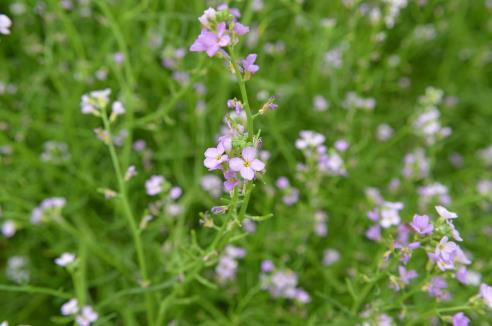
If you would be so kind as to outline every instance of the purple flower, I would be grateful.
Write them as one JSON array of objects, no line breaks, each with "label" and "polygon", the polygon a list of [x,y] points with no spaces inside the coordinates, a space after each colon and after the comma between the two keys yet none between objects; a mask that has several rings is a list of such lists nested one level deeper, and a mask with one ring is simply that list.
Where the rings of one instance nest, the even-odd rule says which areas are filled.
[{"label": "purple flower", "polygon": [[295,290],[294,298],[299,302],[303,304],[309,303],[310,301],[310,296],[305,290],[298,288]]},{"label": "purple flower", "polygon": [[492,287],[484,283],[483,282],[480,286],[480,290],[479,295],[484,301],[486,305],[490,308],[492,308]]},{"label": "purple flower", "polygon": [[299,190],[296,188],[290,188],[284,195],[282,198],[283,203],[290,206],[291,205],[295,204],[298,201],[299,197]]},{"label": "purple flower", "polygon": [[145,185],[147,193],[150,196],[154,196],[162,192],[163,190],[162,186],[165,181],[164,177],[156,175],[154,175],[146,181]]},{"label": "purple flower", "polygon": [[448,300],[450,297],[449,293],[443,290],[447,288],[448,286],[447,282],[441,277],[433,277],[430,281],[430,282],[428,286],[428,292],[429,296],[438,298],[442,300]]},{"label": "purple flower", "polygon": [[274,266],[273,262],[270,260],[264,260],[263,262],[262,260],[261,268],[262,272],[267,273],[273,271],[275,267]]},{"label": "purple flower", "polygon": [[255,177],[255,173],[264,170],[265,164],[261,161],[255,158],[256,156],[256,149],[253,147],[245,147],[242,151],[242,158],[234,157],[229,161],[229,165],[232,171],[240,172],[240,175],[246,180],[253,180]]},{"label": "purple flower", "polygon": [[441,239],[441,240],[437,246],[433,255],[431,259],[435,260],[439,268],[443,271],[454,268],[454,262],[455,258],[458,253],[458,246],[453,241],[448,241],[448,237],[446,236]]},{"label": "purple flower", "polygon": [[240,184],[240,180],[237,177],[237,173],[233,171],[228,171],[224,173],[224,176],[226,180],[224,183],[224,187],[227,191],[231,191],[237,186]]},{"label": "purple flower", "polygon": [[227,32],[226,24],[222,22],[217,25],[217,33],[214,33],[206,29],[202,29],[200,34],[190,48],[190,51],[195,52],[207,52],[207,55],[210,57],[214,56],[220,49],[222,47],[230,45],[231,38]]},{"label": "purple flower", "polygon": [[170,189],[170,193],[169,194],[170,198],[174,200],[178,199],[181,195],[182,193],[182,189],[180,187],[176,186]]},{"label": "purple flower", "polygon": [[381,238],[381,229],[379,225],[375,225],[373,226],[367,230],[366,235],[367,238],[374,241],[379,241]]},{"label": "purple flower", "polygon": [[432,234],[433,230],[433,225],[429,223],[429,217],[426,215],[414,215],[413,220],[410,224],[410,225],[418,234],[423,235]]},{"label": "purple flower", "polygon": [[233,29],[235,33],[239,36],[243,35],[249,32],[250,30],[251,29],[247,26],[240,24],[242,23],[236,22],[234,25]]},{"label": "purple flower", "polygon": [[405,267],[401,266],[399,266],[399,272],[401,281],[405,284],[408,284],[410,281],[418,276],[418,274],[415,270],[411,270],[407,271]]},{"label": "purple flower", "polygon": [[235,98],[233,99],[229,99],[227,102],[227,104],[228,108],[233,109],[235,109],[235,112],[238,114],[240,114],[243,109],[243,107],[242,103]]},{"label": "purple flower", "polygon": [[394,246],[396,249],[400,249],[401,255],[400,261],[404,264],[406,265],[411,257],[413,250],[414,250],[420,247],[420,243],[418,242],[414,242],[407,245],[403,245],[399,243],[395,242]]},{"label": "purple flower", "polygon": [[459,312],[454,315],[453,314],[452,321],[453,326],[468,326],[470,321],[467,317],[463,312]]},{"label": "purple flower", "polygon": [[455,274],[455,278],[460,282],[463,284],[467,284],[467,279],[468,271],[466,267],[465,266],[461,266],[457,271]]},{"label": "purple flower", "polygon": [[276,184],[279,189],[284,189],[288,188],[290,184],[288,178],[284,176],[277,178]]},{"label": "purple flower", "polygon": [[435,206],[435,208],[438,213],[442,218],[446,220],[453,219],[457,218],[458,216],[456,213],[448,211],[445,207],[441,206]]},{"label": "purple flower", "polygon": [[336,141],[334,146],[335,146],[336,149],[341,152],[345,152],[349,147],[349,142],[347,140],[343,139],[340,139]]},{"label": "purple flower", "polygon": [[225,154],[225,149],[221,142],[219,143],[217,147],[218,148],[208,148],[205,152],[204,166],[208,168],[210,170],[214,170],[219,169],[221,164],[226,161],[228,160],[228,156]]},{"label": "purple flower", "polygon": [[256,54],[250,54],[245,58],[247,59],[242,60],[242,65],[245,71],[250,72],[248,73],[254,74],[260,69],[259,66],[254,64],[255,60],[256,60],[257,56]]},{"label": "purple flower", "polygon": [[377,209],[374,209],[372,210],[367,213],[367,217],[371,220],[375,222],[377,222],[379,219],[379,214]]}]

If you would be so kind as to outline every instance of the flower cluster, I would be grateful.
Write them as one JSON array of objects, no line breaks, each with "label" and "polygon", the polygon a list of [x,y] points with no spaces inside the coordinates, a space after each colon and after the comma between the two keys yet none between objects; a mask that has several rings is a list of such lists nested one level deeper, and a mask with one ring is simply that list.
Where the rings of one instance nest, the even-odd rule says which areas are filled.
[{"label": "flower cluster", "polygon": [[413,123],[414,131],[419,137],[423,138],[427,145],[431,145],[435,144],[437,140],[448,137],[451,133],[451,129],[448,127],[442,127],[439,119],[440,113],[437,107],[442,101],[443,94],[442,90],[436,89],[432,87],[428,87],[424,96],[419,97],[419,109],[421,113],[416,118]]},{"label": "flower cluster", "polygon": [[262,271],[260,275],[260,280],[262,289],[266,290],[275,298],[283,298],[292,299],[302,304],[309,303],[311,299],[309,294],[303,289],[298,287],[298,281],[297,274],[287,269],[277,269],[271,261],[267,260],[262,262]]},{"label": "flower cluster", "polygon": [[342,103],[342,106],[347,109],[360,109],[370,111],[374,110],[374,109],[376,105],[376,100],[373,98],[364,98],[358,95],[357,93],[353,92],[348,92],[345,98]]},{"label": "flower cluster", "polygon": [[146,216],[143,221],[145,223],[157,216],[161,215],[163,209],[168,216],[176,216],[182,213],[182,206],[176,201],[182,196],[182,189],[178,186],[172,186],[162,175],[152,175],[145,183],[146,192],[150,196],[154,197],[158,196],[159,200],[153,202],[148,205],[148,211],[149,215]]},{"label": "flower cluster", "polygon": [[12,281],[19,284],[23,284],[29,282],[30,274],[28,268],[28,264],[29,262],[27,258],[23,256],[12,256],[7,260],[6,274],[7,278]]},{"label": "flower cluster", "polygon": [[10,27],[12,26],[12,22],[10,18],[7,16],[3,14],[0,14],[0,34],[2,34],[6,35],[10,34]]},{"label": "flower cluster", "polygon": [[48,221],[56,219],[61,217],[61,212],[66,203],[66,199],[59,197],[55,197],[51,198],[48,198],[42,201],[37,207],[32,210],[31,217],[31,223],[38,224],[43,221]]},{"label": "flower cluster", "polygon": [[303,174],[316,173],[314,174],[337,176],[345,176],[347,173],[345,167],[344,161],[339,152],[334,148],[328,150],[324,143],[325,141],[325,137],[317,132],[304,130],[300,132],[300,135],[295,144],[296,148],[302,151],[306,159],[306,164],[298,164],[298,170],[301,175],[301,179],[306,178]]},{"label": "flower cluster", "polygon": [[60,310],[63,316],[71,316],[75,315],[75,319],[76,323],[80,326],[89,326],[93,323],[97,321],[99,317],[92,307],[88,305],[83,306],[80,310],[79,303],[77,299],[71,299],[62,305]]},{"label": "flower cluster", "polygon": [[448,205],[451,203],[451,199],[448,193],[448,188],[445,186],[437,182],[431,184],[422,186],[417,189],[419,196],[419,208],[424,209],[430,205]]},{"label": "flower cluster", "polygon": [[290,206],[295,204],[299,199],[299,190],[295,187],[291,186],[291,185],[287,177],[282,176],[278,178],[276,182],[276,186],[281,190],[282,194],[282,202],[287,205]]},{"label": "flower cluster", "polygon": [[371,240],[378,241],[381,239],[381,228],[387,229],[393,226],[399,225],[401,220],[400,212],[404,207],[403,203],[399,202],[390,202],[384,200],[377,189],[373,188],[366,189],[366,194],[373,208],[367,213],[367,217],[375,224],[369,228],[366,233],[367,238]]},{"label": "flower cluster", "polygon": [[237,260],[245,257],[246,253],[244,249],[230,245],[225,247],[224,254],[220,257],[219,262],[215,269],[218,279],[220,283],[225,283],[225,282],[234,280],[237,270],[238,264]]},{"label": "flower cluster", "polygon": [[48,141],[43,144],[43,151],[40,156],[41,161],[55,164],[59,164],[67,161],[71,158],[68,149],[68,145],[63,142],[52,141]]},{"label": "flower cluster", "polygon": [[404,158],[404,166],[402,172],[403,176],[408,179],[417,180],[424,179],[429,175],[430,165],[429,161],[425,154],[424,150],[422,148],[418,148],[411,152],[406,154]]}]

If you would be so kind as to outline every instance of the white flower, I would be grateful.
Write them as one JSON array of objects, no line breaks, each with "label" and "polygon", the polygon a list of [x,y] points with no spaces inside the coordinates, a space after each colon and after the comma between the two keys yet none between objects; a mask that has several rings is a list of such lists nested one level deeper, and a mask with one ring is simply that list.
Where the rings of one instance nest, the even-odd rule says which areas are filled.
[{"label": "white flower", "polygon": [[154,196],[162,192],[163,190],[162,186],[165,180],[164,177],[155,175],[146,181],[145,185],[147,193],[150,196]]},{"label": "white flower", "polygon": [[98,314],[93,310],[91,306],[85,305],[82,309],[82,313],[76,317],[76,322],[77,322],[79,326],[88,326],[92,323],[98,320]]},{"label": "white flower", "polygon": [[380,215],[381,213],[381,219],[380,223],[383,228],[388,228],[393,225],[397,225],[399,224],[401,219],[399,215],[399,211],[403,208],[403,204],[399,202],[384,202],[381,208]]},{"label": "white flower", "polygon": [[300,134],[300,138],[296,140],[295,144],[296,148],[301,150],[310,147],[316,147],[320,145],[325,141],[325,137],[322,135],[316,132],[310,131],[301,131]]},{"label": "white flower", "polygon": [[435,208],[438,213],[442,218],[446,220],[450,219],[454,219],[458,217],[458,216],[456,213],[448,211],[445,207],[441,206],[435,206]]},{"label": "white flower", "polygon": [[392,137],[392,136],[394,132],[393,128],[389,125],[387,124],[382,123],[384,124],[380,124],[377,129],[377,136],[380,141],[385,141]]},{"label": "white flower", "polygon": [[111,91],[110,89],[105,89],[103,90],[92,91],[88,94],[83,95],[81,99],[81,112],[84,114],[97,114],[99,109],[103,108],[108,104]]},{"label": "white flower", "polygon": [[61,256],[55,259],[55,263],[60,266],[63,267],[65,267],[71,264],[75,261],[75,255],[71,253],[63,253]]},{"label": "white flower", "polygon": [[2,34],[6,35],[10,34],[10,28],[12,24],[12,23],[11,19],[7,16],[3,14],[0,14],[0,34]]},{"label": "white flower", "polygon": [[2,226],[2,233],[6,238],[10,238],[15,235],[16,231],[16,227],[14,222],[11,220],[7,220]]},{"label": "white flower", "polygon": [[113,115],[121,115],[125,113],[125,110],[123,104],[119,101],[115,101],[112,105],[112,111]]},{"label": "white flower", "polygon": [[215,20],[216,14],[216,13],[215,9],[211,8],[208,8],[208,9],[204,11],[203,15],[198,18],[198,19],[203,26],[208,28],[211,21]]},{"label": "white flower", "polygon": [[78,307],[78,303],[77,299],[72,299],[62,305],[61,310],[62,315],[66,316],[71,315],[73,315],[77,313],[79,309]]},{"label": "white flower", "polygon": [[340,260],[340,254],[337,250],[333,249],[328,249],[324,251],[323,263],[325,266],[329,266],[335,263]]}]

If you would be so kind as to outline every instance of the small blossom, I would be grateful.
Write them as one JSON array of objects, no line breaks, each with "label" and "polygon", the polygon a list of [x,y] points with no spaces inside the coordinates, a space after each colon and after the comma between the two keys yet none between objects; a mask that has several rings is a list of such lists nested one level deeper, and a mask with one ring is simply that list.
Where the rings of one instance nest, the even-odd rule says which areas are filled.
[{"label": "small blossom", "polygon": [[313,104],[315,111],[316,111],[320,112],[325,111],[329,108],[329,104],[327,100],[322,96],[320,95],[316,95],[313,99]]},{"label": "small blossom", "polygon": [[179,187],[176,186],[171,188],[169,194],[170,198],[174,200],[178,199],[181,195],[182,193],[182,189]]},{"label": "small blossom", "polygon": [[261,268],[262,272],[267,273],[273,271],[275,267],[274,266],[273,262],[270,260],[264,260],[263,262],[262,260]]},{"label": "small blossom", "polygon": [[225,154],[225,149],[221,142],[220,142],[216,148],[208,148],[205,152],[204,156],[205,154],[204,166],[208,168],[210,170],[215,170],[219,168],[223,162],[227,161],[229,156]]},{"label": "small blossom", "polygon": [[112,105],[112,113],[114,116],[123,115],[125,113],[125,109],[124,108],[122,102],[118,101],[115,101]]},{"label": "small blossom", "polygon": [[88,94],[83,95],[81,99],[81,112],[84,114],[92,114],[96,115],[99,114],[99,110],[106,106],[109,102],[109,98],[111,91],[110,89],[101,90],[93,91]]},{"label": "small blossom", "polygon": [[443,290],[448,289],[448,285],[446,281],[441,277],[433,277],[427,287],[427,289],[429,296],[438,298],[439,299],[444,300],[448,300],[450,297],[449,293]]},{"label": "small blossom", "polygon": [[484,283],[483,282],[480,286],[479,296],[482,298],[486,305],[490,308],[492,308],[492,287]]},{"label": "small blossom", "polygon": [[206,175],[202,177],[201,181],[201,185],[202,189],[209,193],[211,196],[216,198],[219,197],[222,192],[222,183],[220,178],[214,175]]},{"label": "small blossom", "polygon": [[82,313],[77,316],[76,318],[76,322],[77,322],[79,326],[88,326],[92,324],[94,322],[98,320],[98,314],[93,310],[94,309],[90,306],[87,305],[82,308]]},{"label": "small blossom", "polygon": [[14,236],[16,232],[16,226],[13,220],[6,220],[2,225],[1,229],[2,233],[6,238],[10,238]]},{"label": "small blossom", "polygon": [[235,98],[234,99],[230,99],[227,101],[227,105],[229,107],[227,108],[234,109],[237,114],[239,114],[241,113],[243,109],[243,105],[240,101]]},{"label": "small blossom", "polygon": [[345,152],[349,147],[349,142],[344,139],[340,139],[335,142],[335,147],[338,151],[343,152]]},{"label": "small blossom", "polygon": [[245,147],[242,152],[242,158],[234,157],[229,161],[229,165],[232,171],[240,172],[241,176],[246,180],[253,180],[255,177],[257,172],[263,171],[265,167],[264,163],[256,158],[256,149],[252,147]]},{"label": "small blossom", "polygon": [[162,192],[163,190],[162,186],[165,181],[164,177],[156,175],[154,175],[146,181],[145,185],[147,194],[150,196],[154,196]]},{"label": "small blossom", "polygon": [[435,208],[438,213],[443,219],[448,220],[457,218],[458,216],[456,213],[448,211],[445,207],[441,206],[436,206]]},{"label": "small blossom", "polygon": [[243,69],[251,74],[254,74],[260,69],[259,66],[254,64],[255,60],[256,62],[257,55],[255,54],[250,54],[246,57],[247,58],[241,61]]},{"label": "small blossom", "polygon": [[223,47],[230,45],[231,39],[226,29],[226,24],[222,22],[217,25],[217,33],[215,33],[205,29],[203,29],[198,37],[195,41],[190,48],[190,51],[195,52],[206,52],[209,57],[213,56]]},{"label": "small blossom", "polygon": [[339,261],[340,259],[340,252],[334,249],[328,249],[324,251],[323,258],[323,263],[325,266],[329,266]]},{"label": "small blossom", "polygon": [[124,178],[126,182],[132,178],[137,175],[137,171],[135,166],[134,165],[130,165],[127,170]]},{"label": "small blossom", "polygon": [[242,24],[238,22],[235,22],[234,25],[233,29],[235,33],[239,36],[247,34],[250,30],[250,28],[249,27]]},{"label": "small blossom", "polygon": [[72,264],[75,260],[75,255],[71,253],[66,253],[68,252],[64,253],[59,257],[55,259],[55,263],[60,266],[62,267],[66,267]]},{"label": "small blossom", "polygon": [[7,16],[3,14],[0,14],[0,34],[2,34],[6,35],[10,34],[10,28],[12,24],[12,23],[11,19]]},{"label": "small blossom", "polygon": [[414,215],[413,220],[410,224],[410,225],[418,234],[425,235],[432,234],[433,230],[433,226],[429,221],[429,217],[426,215]]},{"label": "small blossom", "polygon": [[460,312],[453,315],[452,320],[452,322],[453,326],[468,326],[470,321],[468,317],[462,312]]},{"label": "small blossom", "polygon": [[388,228],[393,225],[397,225],[399,224],[401,219],[399,213],[400,210],[404,207],[402,203],[398,202],[384,202],[381,208],[380,212],[381,218],[380,223],[383,228]]},{"label": "small blossom", "polygon": [[78,307],[78,303],[77,299],[72,299],[62,305],[61,308],[61,314],[65,316],[72,315],[73,315],[77,313],[79,309]]},{"label": "small blossom", "polygon": [[367,230],[366,235],[367,238],[374,241],[378,241],[381,240],[381,229],[379,225],[374,225]]}]

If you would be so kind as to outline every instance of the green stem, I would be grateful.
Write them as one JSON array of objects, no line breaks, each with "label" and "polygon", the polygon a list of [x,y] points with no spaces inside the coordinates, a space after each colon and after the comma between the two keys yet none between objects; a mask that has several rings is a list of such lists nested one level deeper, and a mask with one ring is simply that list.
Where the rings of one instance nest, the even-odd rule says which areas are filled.
[{"label": "green stem", "polygon": [[[138,263],[142,280],[142,286],[145,287],[149,286],[149,282],[142,244],[139,230],[130,206],[123,174],[122,173],[119,160],[113,143],[111,137],[111,127],[105,108],[104,108],[101,115],[105,129],[109,136],[109,139],[107,143],[112,161],[113,166],[117,179],[119,191],[119,194],[123,204],[124,215],[126,216],[132,234],[137,255]],[[149,325],[151,325],[153,320],[153,307],[151,297],[149,293],[145,293],[145,298],[147,309],[147,317]]]},{"label": "green stem", "polygon": [[239,66],[237,62],[233,48],[229,46],[229,51],[231,62],[233,66],[236,77],[239,83],[242,99],[247,117],[248,140],[252,142],[254,133],[253,128],[253,118],[250,107],[247,94],[245,81],[239,69]]}]

